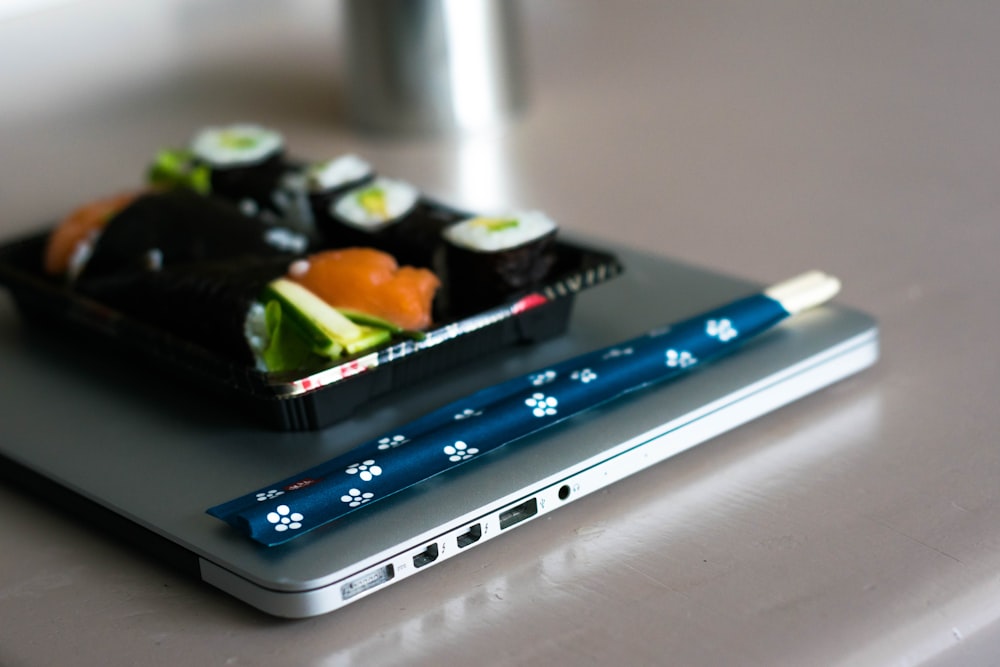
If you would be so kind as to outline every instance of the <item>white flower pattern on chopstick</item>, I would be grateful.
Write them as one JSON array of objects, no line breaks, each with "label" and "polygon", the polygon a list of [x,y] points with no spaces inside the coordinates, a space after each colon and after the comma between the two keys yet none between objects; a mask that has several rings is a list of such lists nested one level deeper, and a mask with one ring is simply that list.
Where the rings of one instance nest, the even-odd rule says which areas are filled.
[{"label": "white flower pattern on chopstick", "polygon": [[372,480],[374,477],[382,474],[382,468],[375,464],[375,460],[369,459],[361,462],[352,464],[345,470],[346,474],[353,475],[357,475],[362,480],[367,482]]},{"label": "white flower pattern on chopstick", "polygon": [[457,441],[452,445],[445,446],[443,449],[444,454],[448,456],[449,461],[456,462],[467,460],[471,458],[479,452],[478,448],[470,447],[463,441]]},{"label": "white flower pattern on chopstick", "polygon": [[352,508],[358,507],[370,501],[374,496],[374,494],[370,492],[362,492],[356,488],[351,488],[347,493],[341,496],[340,500]]},{"label": "white flower pattern on chopstick", "polygon": [[706,324],[706,335],[717,338],[722,342],[726,342],[737,336],[738,332],[732,325],[731,320],[723,318],[718,320],[712,319],[708,320]]},{"label": "white flower pattern on chopstick", "polygon": [[555,371],[551,370],[547,370],[533,375],[530,378],[531,384],[535,386],[541,386],[549,383],[555,380],[557,375]]},{"label": "white flower pattern on chopstick", "polygon": [[539,418],[557,414],[558,399],[553,396],[548,396],[537,391],[525,400],[525,404],[530,408],[533,415]]},{"label": "white flower pattern on chopstick", "polygon": [[674,349],[668,349],[666,352],[666,366],[673,368],[686,368],[696,363],[697,359],[688,351],[678,351]]},{"label": "white flower pattern on chopstick", "polygon": [[305,517],[300,513],[291,511],[291,507],[283,504],[276,507],[274,511],[270,512],[266,515],[266,520],[273,525],[275,531],[280,532],[284,532],[288,530],[296,530],[302,527],[302,521]]},{"label": "white flower pattern on chopstick", "polygon": [[378,440],[377,448],[384,451],[385,450],[395,448],[404,444],[410,440],[407,437],[401,434],[396,434],[396,435],[384,437]]}]

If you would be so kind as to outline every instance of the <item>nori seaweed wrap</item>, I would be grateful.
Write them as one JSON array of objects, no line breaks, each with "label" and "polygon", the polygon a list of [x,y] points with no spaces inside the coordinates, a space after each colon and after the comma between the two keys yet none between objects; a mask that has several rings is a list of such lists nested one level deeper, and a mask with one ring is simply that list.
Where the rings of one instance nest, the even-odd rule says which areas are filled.
[{"label": "nori seaweed wrap", "polygon": [[301,234],[242,215],[229,203],[181,189],[140,196],[111,218],[97,237],[89,257],[73,284],[76,290],[127,315],[205,347],[232,361],[253,364],[254,360],[245,338],[244,323],[249,308],[269,281],[283,274],[292,260],[306,249],[306,240]]},{"label": "nori seaweed wrap", "polygon": [[289,259],[282,257],[260,258],[245,256],[237,258],[183,265],[161,270],[114,274],[92,279],[79,287],[81,292],[133,318],[200,346],[229,361],[252,367],[258,362],[248,341],[247,320],[249,311],[269,283],[286,272]]},{"label": "nori seaweed wrap", "polygon": [[111,218],[101,232],[85,265],[77,278],[77,284],[83,288],[91,280],[111,275],[153,272],[179,265],[244,257],[264,258],[278,256],[287,258],[305,251],[307,244],[305,237],[286,228],[242,215],[228,202],[200,196],[188,190],[179,189],[141,196]]}]

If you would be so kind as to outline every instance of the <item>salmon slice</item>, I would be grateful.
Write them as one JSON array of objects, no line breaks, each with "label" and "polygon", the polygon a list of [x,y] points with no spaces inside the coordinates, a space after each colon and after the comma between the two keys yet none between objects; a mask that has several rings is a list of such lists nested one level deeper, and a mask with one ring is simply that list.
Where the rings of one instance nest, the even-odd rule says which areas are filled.
[{"label": "salmon slice", "polygon": [[73,255],[80,243],[97,234],[107,224],[108,220],[127,206],[142,193],[132,192],[114,195],[90,202],[77,208],[64,218],[51,234],[48,239],[44,257],[44,270],[51,275],[62,275],[67,272]]},{"label": "salmon slice", "polygon": [[321,252],[293,264],[289,272],[289,278],[304,286],[335,308],[351,309],[379,317],[406,329],[425,330],[431,323],[431,307],[436,290],[440,287],[440,281],[434,273],[426,269],[407,266],[399,267],[392,255],[370,248],[347,248]]}]

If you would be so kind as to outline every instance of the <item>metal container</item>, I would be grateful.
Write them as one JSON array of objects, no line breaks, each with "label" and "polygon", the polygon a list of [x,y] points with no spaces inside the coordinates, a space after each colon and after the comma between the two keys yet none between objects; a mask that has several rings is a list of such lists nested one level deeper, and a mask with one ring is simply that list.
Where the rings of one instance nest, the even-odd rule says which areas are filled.
[{"label": "metal container", "polygon": [[415,135],[461,133],[504,125],[525,106],[525,91],[521,49],[515,3],[510,0],[344,0],[343,37],[349,112],[353,121],[362,128],[378,132]]}]

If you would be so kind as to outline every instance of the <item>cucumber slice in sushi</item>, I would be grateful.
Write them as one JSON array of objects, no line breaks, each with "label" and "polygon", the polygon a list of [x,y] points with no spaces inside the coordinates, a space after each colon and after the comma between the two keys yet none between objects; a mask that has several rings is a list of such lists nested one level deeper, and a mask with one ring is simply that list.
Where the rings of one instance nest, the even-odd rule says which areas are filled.
[{"label": "cucumber slice in sushi", "polygon": [[421,331],[406,329],[392,322],[380,317],[364,312],[346,308],[339,308],[336,310],[356,324],[367,327],[382,329],[387,331],[394,335],[416,340],[425,340],[426,334]]},{"label": "cucumber slice in sushi", "polygon": [[337,358],[345,351],[350,355],[372,348],[389,340],[392,334],[385,329],[359,325],[353,322],[306,288],[288,279],[279,278],[269,283],[264,292],[264,299],[277,301],[286,315],[294,322],[307,338],[314,352],[331,359]]},{"label": "cucumber slice in sushi", "polygon": [[362,336],[362,330],[356,325],[307,289],[287,279],[279,278],[270,283],[265,290],[264,295],[265,300],[277,300],[285,313],[295,321],[310,340],[314,350],[318,353],[335,358],[344,347],[343,342],[356,340]]}]

